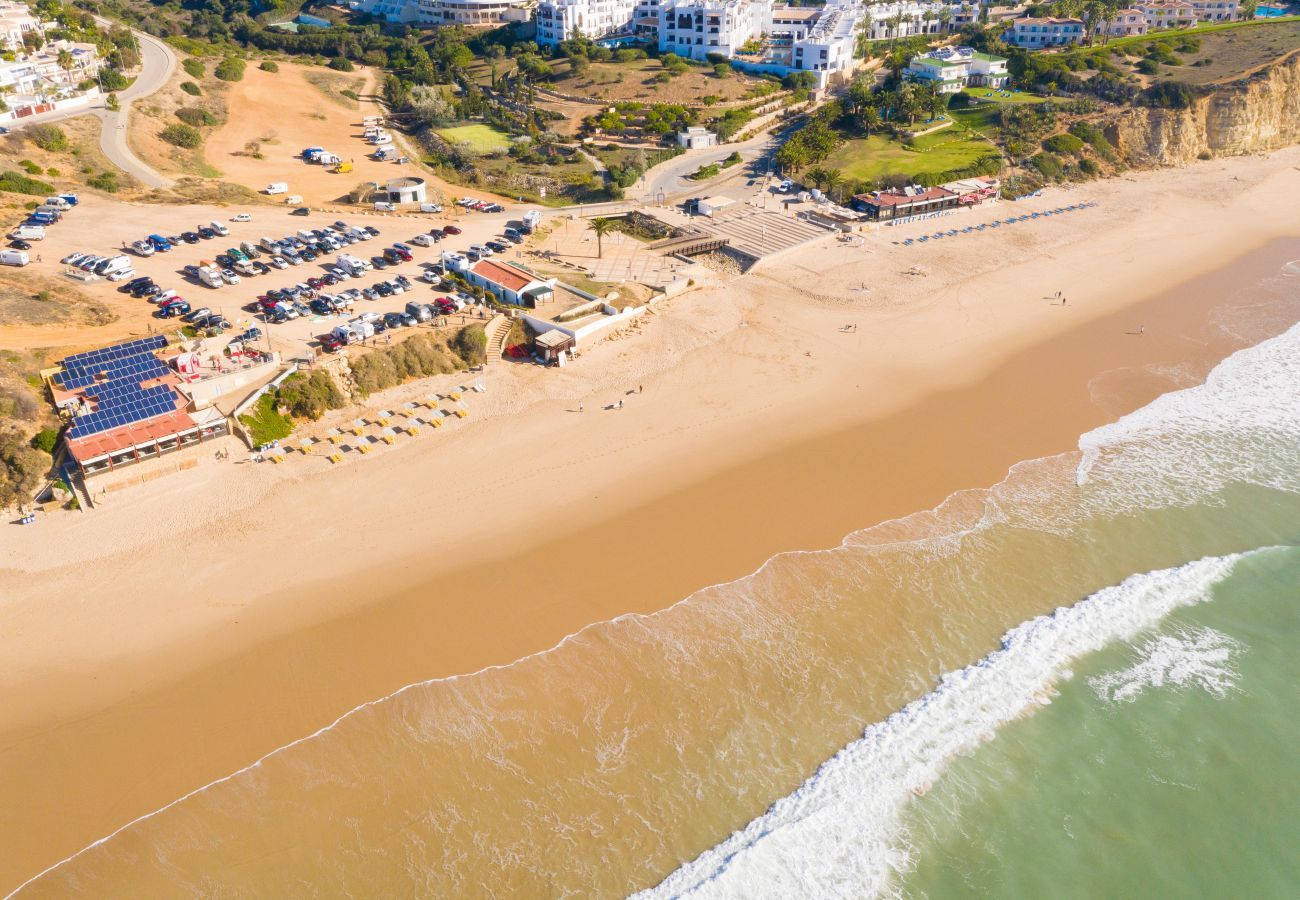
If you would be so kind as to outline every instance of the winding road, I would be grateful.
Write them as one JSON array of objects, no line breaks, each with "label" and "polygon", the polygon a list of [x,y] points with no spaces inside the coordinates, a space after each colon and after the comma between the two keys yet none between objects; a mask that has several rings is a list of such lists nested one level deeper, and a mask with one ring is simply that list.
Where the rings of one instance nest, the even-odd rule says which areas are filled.
[{"label": "winding road", "polygon": [[[174,71],[177,63],[176,55],[163,41],[144,33],[132,30],[140,45],[142,63],[140,71],[133,83],[117,94],[121,110],[111,111],[102,103],[96,106],[86,106],[36,115],[24,119],[12,127],[21,128],[34,124],[49,123],[87,114],[97,117],[102,123],[100,146],[103,153],[115,165],[149,187],[163,188],[171,186],[172,181],[138,159],[130,149],[127,140],[127,125],[131,102],[153,95],[167,83]],[[97,21],[105,28],[117,24],[97,17]]]}]

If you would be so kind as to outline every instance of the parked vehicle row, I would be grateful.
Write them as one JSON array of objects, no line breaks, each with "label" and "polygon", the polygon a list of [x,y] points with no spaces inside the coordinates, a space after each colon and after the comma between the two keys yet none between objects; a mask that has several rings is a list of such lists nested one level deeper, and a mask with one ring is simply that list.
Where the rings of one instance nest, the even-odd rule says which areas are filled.
[{"label": "parked vehicle row", "polygon": [[32,249],[31,241],[43,240],[46,236],[46,229],[59,222],[65,212],[76,206],[79,202],[76,194],[63,194],[46,198],[40,206],[28,214],[27,218],[8,234],[10,241],[8,247],[0,252],[0,264],[21,267],[30,264],[30,258],[27,252]]},{"label": "parked vehicle row", "polygon": [[480,212],[491,213],[503,212],[505,208],[494,202],[474,199],[467,197],[457,201],[457,205]]},{"label": "parked vehicle row", "polygon": [[135,274],[130,257],[123,254],[115,254],[107,257],[86,252],[76,252],[62,258],[61,262],[68,266],[103,277],[112,282],[119,282],[135,277]]}]

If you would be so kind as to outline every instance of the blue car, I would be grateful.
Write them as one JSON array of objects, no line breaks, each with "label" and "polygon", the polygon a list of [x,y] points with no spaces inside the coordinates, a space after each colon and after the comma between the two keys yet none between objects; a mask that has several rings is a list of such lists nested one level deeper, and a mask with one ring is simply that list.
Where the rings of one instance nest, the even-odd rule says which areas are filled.
[{"label": "blue car", "polygon": [[172,247],[171,243],[164,237],[157,234],[149,235],[147,239],[157,252],[168,252]]}]

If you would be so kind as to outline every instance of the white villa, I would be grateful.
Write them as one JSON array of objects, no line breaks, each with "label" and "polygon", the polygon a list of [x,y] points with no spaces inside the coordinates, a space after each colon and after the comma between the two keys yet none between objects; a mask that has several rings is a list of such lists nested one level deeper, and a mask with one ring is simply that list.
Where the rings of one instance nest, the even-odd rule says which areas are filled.
[{"label": "white villa", "polygon": [[43,33],[44,29],[39,19],[33,15],[27,5],[3,0],[0,4],[0,49],[12,52],[25,52],[24,36],[29,33]]},{"label": "white villa", "polygon": [[636,0],[542,0],[536,11],[536,42],[541,45],[554,45],[579,33],[588,38],[596,40],[615,34],[629,32],[641,3]]},{"label": "white villa", "polygon": [[1084,21],[1078,18],[1022,18],[1014,20],[1012,27],[1003,37],[1006,42],[1025,48],[1032,49],[1070,45],[1079,41],[1084,37]]},{"label": "white villa", "polygon": [[907,77],[915,81],[934,84],[941,93],[956,93],[969,86],[1003,87],[1008,80],[1007,59],[976,51],[969,47],[943,47],[912,59],[906,71]]}]

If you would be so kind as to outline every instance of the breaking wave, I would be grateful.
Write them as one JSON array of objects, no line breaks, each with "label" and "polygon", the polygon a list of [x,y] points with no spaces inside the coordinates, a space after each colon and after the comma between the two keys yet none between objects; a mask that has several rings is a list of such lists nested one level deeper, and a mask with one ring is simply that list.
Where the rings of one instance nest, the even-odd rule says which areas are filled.
[{"label": "breaking wave", "polygon": [[1241,644],[1229,636],[1210,628],[1187,628],[1170,635],[1159,635],[1143,642],[1138,649],[1138,660],[1129,668],[1088,678],[1088,683],[1100,699],[1113,702],[1132,702],[1151,687],[1199,688],[1216,697],[1223,697],[1235,688],[1238,674],[1232,662],[1241,650]]}]

